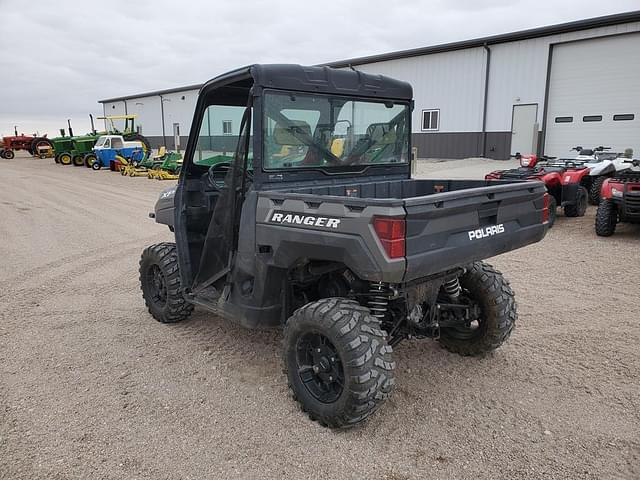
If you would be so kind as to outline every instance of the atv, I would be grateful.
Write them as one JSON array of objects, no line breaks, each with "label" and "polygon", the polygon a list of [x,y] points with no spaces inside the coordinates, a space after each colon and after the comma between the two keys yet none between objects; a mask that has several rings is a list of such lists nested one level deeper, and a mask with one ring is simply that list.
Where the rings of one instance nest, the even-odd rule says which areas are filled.
[{"label": "atv", "polygon": [[570,168],[581,167],[585,167],[589,169],[588,176],[583,177],[582,185],[589,191],[589,203],[593,205],[599,204],[602,185],[607,178],[609,178],[630,168],[624,153],[609,152],[605,150],[611,150],[611,147],[600,146],[590,149],[586,149],[580,146],[572,147],[572,151],[577,151],[578,155],[572,159],[560,159]]},{"label": "atv", "polygon": [[510,179],[535,180],[543,182],[551,196],[550,213],[550,227],[555,223],[557,206],[561,206],[564,210],[565,217],[583,217],[587,209],[588,197],[587,189],[581,184],[584,177],[590,171],[585,167],[575,165],[571,167],[564,164],[553,164],[554,157],[531,155],[522,155],[518,152],[514,157],[520,161],[520,167],[506,170],[496,170],[484,176],[486,180]]},{"label": "atv", "polygon": [[[482,355],[497,349],[511,335],[517,316],[514,293],[502,274],[482,260],[542,240],[548,228],[550,199],[542,182],[412,179],[410,160],[412,89],[409,83],[361,72],[294,65],[254,65],[230,72],[206,83],[200,91],[178,184],[162,192],[151,217],[174,232],[175,241],[151,245],[142,252],[139,271],[143,297],[150,314],[162,324],[185,321],[196,306],[250,328],[279,327],[284,328],[283,361],[292,395],[311,419],[331,428],[352,427],[372,415],[392,393],[394,382],[393,347],[407,338],[433,338],[449,351],[466,356]],[[229,163],[198,160],[224,157],[229,148],[229,136],[213,135],[208,119],[232,117],[241,118],[239,133],[233,137],[236,151]]]},{"label": "atv", "polygon": [[[640,170],[630,169],[605,180],[602,186],[601,196],[602,198],[597,210],[595,224],[595,231],[598,236],[611,236],[615,231],[617,224],[621,222],[634,223],[640,223]],[[640,160],[628,160],[627,163],[634,167],[640,167]]]}]

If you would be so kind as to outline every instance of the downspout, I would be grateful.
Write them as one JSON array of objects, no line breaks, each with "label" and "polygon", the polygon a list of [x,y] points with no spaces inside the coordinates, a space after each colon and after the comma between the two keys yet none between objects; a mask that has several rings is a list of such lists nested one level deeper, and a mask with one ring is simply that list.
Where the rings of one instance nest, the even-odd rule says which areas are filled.
[{"label": "downspout", "polygon": [[124,103],[125,111],[125,115],[128,115],[128,113],[127,100],[126,99],[122,102]]},{"label": "downspout", "polygon": [[490,70],[491,56],[491,50],[486,42],[482,45],[486,53],[485,75],[484,88],[483,110],[482,127],[482,157],[487,157],[487,132],[486,128],[487,118],[488,93],[489,81]]},{"label": "downspout", "polygon": [[164,100],[162,95],[161,94],[159,95],[161,102],[161,115],[162,127],[163,145],[166,149],[166,136],[165,127],[164,106]]}]

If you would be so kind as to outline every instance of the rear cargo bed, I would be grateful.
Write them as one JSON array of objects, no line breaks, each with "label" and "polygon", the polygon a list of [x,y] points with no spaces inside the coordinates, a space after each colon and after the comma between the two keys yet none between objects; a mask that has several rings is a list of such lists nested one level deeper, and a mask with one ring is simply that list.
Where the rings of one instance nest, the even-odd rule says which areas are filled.
[{"label": "rear cargo bed", "polygon": [[[391,278],[405,282],[436,274],[536,242],[544,237],[547,225],[542,222],[545,188],[542,182],[467,180],[416,180],[412,179],[374,182],[355,182],[336,185],[322,185],[284,190],[261,191],[259,195],[272,203],[260,203],[258,222],[268,224],[271,213],[276,209],[292,213],[326,215],[341,218],[340,229],[333,235],[360,236],[364,242],[349,245],[348,249],[363,248],[371,253],[361,252],[372,259],[376,258],[377,266],[369,265],[363,278]],[[374,215],[404,216],[406,224],[406,250],[403,273],[397,271],[397,260],[383,260],[375,250],[381,250],[370,229],[364,229],[362,225],[370,225]],[[327,236],[317,236],[311,231],[324,229],[310,226],[305,233],[297,230],[295,235],[307,236],[305,249],[311,248],[315,241],[325,246],[334,240]],[[364,265],[362,258],[359,267]],[[292,248],[288,253],[294,255]],[[391,275],[392,270],[398,273]]]}]

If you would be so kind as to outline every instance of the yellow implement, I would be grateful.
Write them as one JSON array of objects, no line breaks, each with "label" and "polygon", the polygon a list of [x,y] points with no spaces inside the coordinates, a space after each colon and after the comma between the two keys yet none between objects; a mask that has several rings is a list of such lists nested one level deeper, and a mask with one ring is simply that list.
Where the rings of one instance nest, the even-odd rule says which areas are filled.
[{"label": "yellow implement", "polygon": [[155,169],[151,169],[146,172],[148,179],[167,180],[177,180],[179,177],[179,171],[176,173],[172,173],[166,170],[157,168]]},{"label": "yellow implement", "polygon": [[137,177],[138,176],[147,176],[148,172],[146,168],[140,168],[135,166],[131,161],[120,155],[116,155],[115,158],[120,164],[119,172],[123,176]]}]

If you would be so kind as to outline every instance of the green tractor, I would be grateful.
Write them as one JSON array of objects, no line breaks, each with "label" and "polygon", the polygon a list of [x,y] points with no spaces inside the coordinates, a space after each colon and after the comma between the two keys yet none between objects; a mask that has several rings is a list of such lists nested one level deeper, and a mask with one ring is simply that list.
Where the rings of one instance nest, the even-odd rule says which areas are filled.
[{"label": "green tractor", "polygon": [[93,154],[92,149],[99,135],[93,127],[93,118],[91,114],[92,133],[80,136],[74,136],[72,127],[69,120],[67,120],[69,136],[66,136],[64,128],[60,130],[61,136],[52,139],[54,151],[54,156],[55,162],[64,165],[70,165],[81,166],[85,164],[85,156]]},{"label": "green tractor", "polygon": [[73,149],[73,132],[70,124],[70,120],[68,120],[69,136],[66,136],[65,129],[60,129],[61,136],[53,138],[51,141],[53,145],[54,153],[54,157],[55,163],[61,163],[61,157],[64,153],[63,161],[66,162],[62,164],[71,164],[72,158],[68,152],[71,152]]}]

